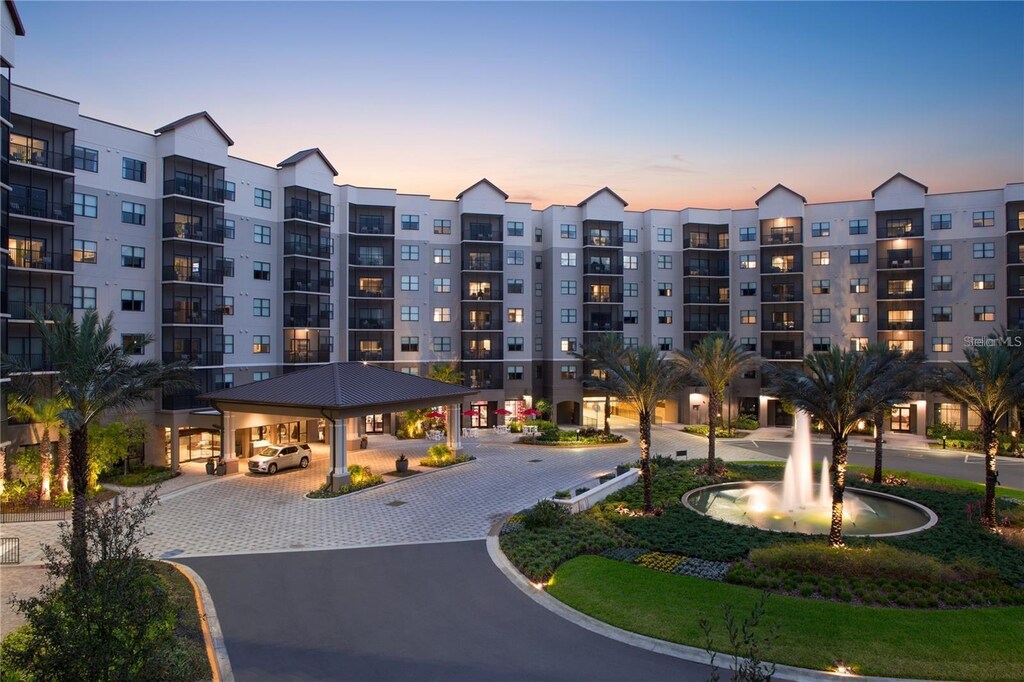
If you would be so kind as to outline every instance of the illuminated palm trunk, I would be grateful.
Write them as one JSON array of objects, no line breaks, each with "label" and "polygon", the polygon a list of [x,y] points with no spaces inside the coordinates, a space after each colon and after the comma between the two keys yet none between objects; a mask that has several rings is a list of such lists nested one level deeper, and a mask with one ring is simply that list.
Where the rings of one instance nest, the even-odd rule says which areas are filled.
[{"label": "illuminated palm trunk", "polygon": [[830,468],[832,491],[831,524],[829,535],[829,546],[838,547],[843,545],[842,529],[843,517],[843,499],[844,495],[847,463],[847,440],[833,437],[833,456]]},{"label": "illuminated palm trunk", "polygon": [[651,427],[651,420],[650,415],[645,409],[639,412],[639,430],[640,446],[641,474],[643,493],[643,500],[644,510],[647,514],[653,511],[651,484],[650,451]]},{"label": "illuminated palm trunk", "polygon": [[881,485],[883,473],[882,469],[883,453],[883,434],[884,414],[882,410],[878,410],[874,416],[875,427],[874,450],[874,463],[873,482]]},{"label": "illuminated palm trunk", "polygon": [[717,428],[716,416],[719,410],[720,400],[717,394],[712,391],[709,396],[709,413],[708,417],[709,423],[708,463],[707,464],[709,475],[713,475],[715,471],[715,459]]},{"label": "illuminated palm trunk", "polygon": [[989,415],[982,415],[981,430],[985,451],[985,467],[986,471],[985,488],[985,498],[983,522],[986,526],[996,526],[996,514],[995,493],[997,473],[996,468],[996,455],[998,451],[998,441],[995,430],[995,422]]}]

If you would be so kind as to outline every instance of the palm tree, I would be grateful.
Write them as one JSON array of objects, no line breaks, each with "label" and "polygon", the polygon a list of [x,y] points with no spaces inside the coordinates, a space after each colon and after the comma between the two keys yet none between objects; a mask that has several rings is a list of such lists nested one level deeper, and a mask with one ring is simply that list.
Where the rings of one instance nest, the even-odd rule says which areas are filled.
[{"label": "palm tree", "polygon": [[904,353],[897,349],[893,349],[883,344],[870,344],[864,352],[878,356],[875,361],[891,363],[892,379],[885,385],[892,390],[888,395],[878,394],[879,402],[873,411],[872,420],[875,426],[874,443],[874,460],[873,483],[882,484],[882,477],[884,417],[886,412],[891,412],[894,406],[909,401],[912,392],[920,385],[919,374],[924,358],[921,353]]},{"label": "palm tree", "polygon": [[675,393],[685,378],[677,362],[654,346],[624,346],[620,337],[609,334],[611,338],[594,344],[588,359],[598,372],[589,380],[592,386],[633,404],[638,414],[639,424],[641,475],[643,486],[644,512],[652,512],[650,455],[651,425],[658,403]]},{"label": "palm tree", "polygon": [[464,376],[463,372],[459,371],[456,364],[452,363],[444,364],[438,363],[431,366],[427,376],[433,380],[451,384],[460,384],[464,381]]},{"label": "palm tree", "polygon": [[[125,352],[121,344],[113,342],[112,313],[101,319],[95,310],[86,311],[79,324],[68,310],[53,309],[50,324],[33,311],[32,313],[45,355],[50,361],[55,374],[53,378],[54,398],[64,403],[61,417],[67,426],[70,436],[69,470],[73,494],[70,578],[79,585],[87,579],[88,565],[86,539],[86,497],[89,477],[88,428],[99,416],[109,412],[124,412],[152,399],[158,389],[189,390],[195,387],[191,365],[181,362],[165,365],[157,361],[137,361]],[[17,359],[4,356],[4,364],[25,377],[30,375]],[[141,343],[143,347],[152,342],[152,337],[145,337]]]},{"label": "palm tree", "polygon": [[709,428],[708,459],[708,471],[712,473],[715,469],[715,457],[717,421],[723,402],[725,390],[729,384],[744,373],[758,365],[759,357],[755,353],[742,349],[730,335],[723,333],[713,333],[703,338],[692,348],[681,352],[678,360],[683,372],[695,382],[706,386],[709,392],[708,413]]},{"label": "palm tree", "polygon": [[[602,357],[617,348],[621,342],[618,336],[614,334],[602,334],[584,348],[582,352],[574,352],[570,354],[586,363],[592,363],[594,359]],[[604,410],[604,422],[603,426],[605,434],[610,434],[610,416],[611,392],[605,389],[604,394],[605,401]],[[593,381],[593,375],[585,374],[581,378],[581,382],[584,388],[599,388]]]},{"label": "palm tree", "polygon": [[950,363],[938,369],[935,375],[935,388],[954,401],[965,403],[979,415],[982,440],[985,453],[985,503],[982,522],[991,526],[996,522],[995,496],[996,476],[996,455],[998,450],[997,425],[1011,410],[1017,409],[1024,377],[1024,355],[1020,348],[1012,348],[1002,345],[983,345],[964,349],[965,363]]},{"label": "palm tree", "polygon": [[830,467],[832,491],[831,525],[829,539],[830,546],[842,546],[843,501],[847,463],[848,437],[860,419],[869,419],[880,402],[880,396],[890,395],[893,389],[890,385],[895,380],[893,357],[846,350],[834,347],[829,351],[812,353],[804,357],[804,368],[783,368],[770,366],[767,394],[785,400],[822,422],[832,437],[832,461]]},{"label": "palm tree", "polygon": [[9,414],[22,422],[32,424],[40,451],[40,499],[48,501],[51,497],[51,477],[53,466],[53,448],[50,434],[53,429],[61,427],[61,414],[64,407],[60,400],[52,398],[39,398],[32,400],[10,396],[8,403]]}]

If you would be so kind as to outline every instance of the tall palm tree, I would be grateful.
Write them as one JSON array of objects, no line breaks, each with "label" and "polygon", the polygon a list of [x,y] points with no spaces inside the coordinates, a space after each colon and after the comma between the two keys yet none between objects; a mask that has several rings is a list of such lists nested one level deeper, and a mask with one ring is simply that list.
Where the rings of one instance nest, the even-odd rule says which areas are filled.
[{"label": "tall palm tree", "polygon": [[996,477],[996,455],[998,451],[997,425],[1011,410],[1019,408],[1015,401],[1020,399],[1020,387],[1024,382],[1024,354],[1020,348],[1012,348],[1002,345],[984,345],[965,349],[965,363],[950,363],[935,372],[935,388],[954,401],[965,403],[979,415],[982,440],[985,453],[985,503],[982,521],[988,525],[994,525],[996,521],[995,495]]},{"label": "tall palm tree", "polygon": [[[601,358],[621,346],[621,340],[617,334],[601,334],[580,352],[570,354],[586,363],[593,363],[595,358]],[[605,401],[604,410],[604,422],[603,426],[605,434],[610,434],[610,414],[611,392],[605,389],[604,394]],[[595,384],[592,375],[585,372],[581,379],[581,383],[585,388],[600,389],[601,387]]]},{"label": "tall palm tree", "polygon": [[[79,324],[68,310],[54,309],[51,313],[54,322],[49,323],[36,313],[32,313],[45,355],[50,361],[55,374],[53,378],[54,397],[65,404],[60,416],[67,426],[70,436],[69,470],[73,493],[70,579],[80,585],[87,579],[86,500],[89,472],[88,447],[88,427],[104,413],[129,411],[142,403],[152,400],[154,392],[161,389],[188,390],[196,387],[191,366],[182,362],[165,365],[157,361],[137,361],[125,352],[121,344],[113,342],[112,313],[102,319],[95,310],[86,311]],[[4,364],[23,377],[31,376],[17,359],[4,356]],[[145,337],[141,343],[143,347],[152,342],[152,337]]]},{"label": "tall palm tree", "polygon": [[908,401],[913,391],[921,387],[920,369],[925,357],[919,352],[906,353],[883,344],[870,344],[864,352],[878,356],[875,361],[891,364],[891,380],[883,386],[890,389],[888,394],[878,393],[878,402],[873,411],[872,420],[875,426],[874,443],[874,460],[873,483],[882,484],[884,416],[886,412],[891,412],[894,406]]},{"label": "tall palm tree", "polygon": [[758,355],[739,346],[732,337],[724,333],[713,333],[703,338],[695,346],[680,353],[678,361],[682,370],[695,382],[707,387],[709,392],[708,411],[709,432],[708,453],[708,471],[714,471],[717,427],[717,419],[722,407],[725,391],[728,385],[744,373],[757,366],[759,359]]},{"label": "tall palm tree", "polygon": [[889,395],[893,389],[888,385],[895,380],[891,357],[844,350],[834,346],[830,351],[809,354],[804,359],[804,368],[783,368],[770,366],[767,394],[785,400],[822,422],[832,438],[832,461],[830,467],[832,494],[831,521],[829,545],[842,546],[843,501],[847,464],[848,438],[859,420],[870,418],[880,401],[879,396]]},{"label": "tall palm tree", "polygon": [[657,348],[649,346],[624,346],[620,337],[609,334],[611,338],[595,344],[591,347],[592,352],[587,358],[598,372],[590,381],[592,386],[633,404],[638,413],[640,446],[641,475],[643,486],[644,512],[652,512],[650,455],[651,423],[659,401],[665,400],[678,390],[685,377],[677,362]]},{"label": "tall palm tree", "polygon": [[53,429],[61,427],[61,416],[64,406],[58,398],[37,398],[33,400],[9,396],[8,413],[20,421],[32,424],[40,451],[40,499],[48,501],[51,497],[51,482],[53,466],[53,447],[50,434]]}]

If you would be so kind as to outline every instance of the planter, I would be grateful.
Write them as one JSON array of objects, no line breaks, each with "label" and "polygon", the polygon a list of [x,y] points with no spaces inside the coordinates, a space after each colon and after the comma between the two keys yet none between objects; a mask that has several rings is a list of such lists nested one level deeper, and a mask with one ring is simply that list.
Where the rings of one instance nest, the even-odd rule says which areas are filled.
[{"label": "planter", "polygon": [[630,465],[621,464],[616,466],[616,476],[620,476],[624,474],[630,470]]},{"label": "planter", "polygon": [[209,475],[214,475],[216,466],[216,462],[214,458],[210,458],[212,459],[207,460],[205,467],[206,467],[206,473]]},{"label": "planter", "polygon": [[216,465],[216,475],[221,476],[226,475],[227,471],[227,467],[226,463],[221,462]]},{"label": "planter", "polygon": [[567,499],[560,499],[550,498],[554,503],[568,507],[573,514],[585,511],[612,493],[635,483],[638,479],[640,471],[634,468],[629,468],[625,473],[600,484],[591,489]]},{"label": "planter", "polygon": [[360,438],[360,449],[367,449],[368,445],[368,439],[365,435]]},{"label": "planter", "polygon": [[395,462],[396,472],[403,473],[408,471],[409,463],[408,459],[397,459]]}]

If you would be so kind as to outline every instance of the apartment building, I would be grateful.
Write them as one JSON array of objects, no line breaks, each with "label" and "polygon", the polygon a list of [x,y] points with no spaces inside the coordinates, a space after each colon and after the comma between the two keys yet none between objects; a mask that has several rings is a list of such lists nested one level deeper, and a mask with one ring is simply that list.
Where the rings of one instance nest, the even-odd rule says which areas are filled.
[{"label": "apartment building", "polygon": [[[691,346],[709,332],[726,331],[773,363],[799,362],[804,354],[836,345],[857,348],[874,341],[926,353],[929,362],[959,361],[970,338],[987,336],[997,325],[1020,326],[1024,317],[1024,182],[990,190],[938,194],[899,172],[858,200],[816,204],[781,184],[754,201],[754,208],[629,211],[626,199],[604,187],[576,204],[535,209],[484,178],[450,200],[338,183],[344,176],[319,149],[302,150],[273,166],[231,156],[232,138],[204,111],[145,132],[89,117],[74,100],[11,84],[15,38],[24,33],[12,2],[3,3],[2,118],[2,348],[42,374],[49,366],[28,311],[48,314],[57,308],[112,312],[121,342],[141,357],[193,361],[202,391],[254,381],[328,361],[362,361],[424,375],[432,363],[458,362],[468,385],[477,389],[469,424],[480,427],[515,417],[540,397],[551,398],[558,421],[596,425],[603,416],[604,398],[581,388],[585,366],[573,355],[599,334],[619,333],[627,345],[653,344],[667,350]],[[193,394],[163,395],[147,415],[166,451],[216,438],[217,419]],[[920,433],[933,421],[970,423],[965,408],[924,393],[892,414],[890,428]],[[728,389],[725,415],[756,414],[763,425],[788,423],[781,406],[761,394],[763,375],[756,370]],[[707,419],[707,397],[700,387],[688,387],[659,410],[658,420],[690,423]],[[393,430],[391,414],[369,416],[359,430],[371,433]],[[143,350],[137,340],[145,334],[156,340]]]}]

